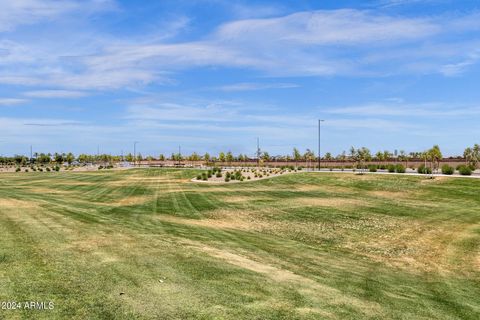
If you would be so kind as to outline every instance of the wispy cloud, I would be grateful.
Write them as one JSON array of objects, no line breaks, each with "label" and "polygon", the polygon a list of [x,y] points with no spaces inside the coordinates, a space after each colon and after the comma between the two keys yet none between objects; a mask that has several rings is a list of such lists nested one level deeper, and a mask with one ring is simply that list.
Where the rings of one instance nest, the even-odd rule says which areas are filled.
[{"label": "wispy cloud", "polygon": [[237,84],[233,84],[222,86],[221,85],[220,90],[227,91],[250,91],[256,90],[279,89],[286,89],[295,88],[299,87],[299,85],[292,83],[235,83]]},{"label": "wispy cloud", "polygon": [[66,0],[59,1],[47,0],[17,0],[13,1],[7,0],[1,0],[0,5],[1,9],[0,14],[0,32],[9,31],[20,25],[33,24],[43,20],[49,20],[60,17],[65,14],[75,12],[92,13],[98,11],[102,11],[106,9],[112,9],[114,5],[113,1],[107,0],[88,0],[84,1]]},{"label": "wispy cloud", "polygon": [[38,90],[34,91],[29,91],[22,94],[27,97],[40,98],[77,98],[86,96],[89,94],[86,92],[80,91],[58,90]]},{"label": "wispy cloud", "polygon": [[[175,72],[194,68],[216,66],[258,70],[269,76],[381,75],[405,73],[442,73],[446,75],[458,74],[477,62],[477,57],[465,57],[465,49],[475,47],[471,39],[451,43],[441,38],[479,29],[476,13],[453,16],[404,17],[365,10],[344,9],[339,10],[300,12],[278,17],[239,20],[225,23],[209,34],[190,41],[167,41],[166,34],[132,37],[127,40],[98,36],[92,41],[91,37],[83,36],[69,41],[67,45],[58,47],[61,52],[42,47],[42,43],[32,43],[4,40],[0,44],[0,64],[3,68],[0,83],[52,88],[66,90],[111,90],[127,87],[141,87],[154,83],[170,83]],[[20,1],[25,5],[31,2],[39,5],[38,12],[46,15],[80,11],[77,1],[67,1],[57,8],[44,7],[53,3],[32,1]],[[175,34],[189,23],[186,19],[173,19],[172,26],[163,28]],[[246,83],[230,86],[230,90],[253,90],[263,85]],[[90,0],[87,5],[94,6],[105,1]],[[391,57],[396,61],[390,64]]]},{"label": "wispy cloud", "polygon": [[22,104],[24,103],[28,101],[24,99],[12,98],[0,98],[0,106],[10,106],[15,105]]},{"label": "wispy cloud", "polygon": [[346,116],[374,116],[385,117],[385,116],[401,118],[422,117],[468,117],[480,115],[480,106],[453,106],[440,103],[408,104],[402,102],[393,104],[375,103],[365,105],[331,108],[324,110],[325,113],[333,115]]}]

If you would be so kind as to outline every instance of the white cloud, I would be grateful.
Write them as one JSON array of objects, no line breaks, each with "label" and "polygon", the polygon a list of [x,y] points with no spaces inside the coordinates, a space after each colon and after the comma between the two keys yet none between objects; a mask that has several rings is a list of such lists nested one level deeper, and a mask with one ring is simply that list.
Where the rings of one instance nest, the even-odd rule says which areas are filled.
[{"label": "white cloud", "polygon": [[227,85],[220,87],[220,90],[227,91],[249,91],[256,90],[277,89],[284,89],[295,88],[299,87],[299,85],[292,83],[237,83],[235,84]]},{"label": "white cloud", "polygon": [[372,12],[349,9],[306,12],[296,13],[278,18],[242,20],[225,24],[219,28],[216,36],[223,41],[228,42],[257,43],[264,46],[279,43],[319,45],[352,45],[364,43],[377,44],[374,42],[407,40],[423,38],[438,33],[442,28],[430,19],[414,18],[402,18],[376,14]]},{"label": "white cloud", "polygon": [[24,99],[12,98],[0,98],[0,106],[8,106],[22,104],[28,101]]},{"label": "white cloud", "polygon": [[468,67],[477,63],[477,62],[480,58],[480,50],[476,50],[476,51],[470,54],[462,61],[455,63],[447,64],[441,67],[440,70],[441,73],[447,76],[455,76],[465,72]]},{"label": "white cloud", "polygon": [[328,114],[342,116],[360,116],[395,117],[399,118],[402,117],[406,118],[417,117],[470,117],[476,115],[480,115],[480,107],[472,106],[454,106],[454,107],[440,103],[409,104],[401,103],[389,104],[375,103],[357,106],[353,106],[334,108],[330,108],[323,111]]},{"label": "white cloud", "polygon": [[[70,32],[58,42],[47,38],[35,43],[14,41],[5,39],[0,42],[0,83],[30,86],[41,87],[66,90],[112,90],[128,87],[140,87],[153,83],[171,83],[175,72],[200,67],[231,67],[258,70],[269,76],[381,75],[409,73],[419,74],[438,73],[449,75],[458,74],[477,62],[477,58],[467,57],[465,53],[475,49],[476,40],[459,40],[455,43],[442,40],[443,36],[476,30],[475,14],[451,17],[438,16],[411,18],[381,14],[376,11],[347,10],[300,12],[281,17],[239,20],[223,24],[210,34],[195,40],[183,42],[166,42],[188,25],[188,19],[176,19],[159,34],[121,39],[98,35],[92,38],[91,33]],[[61,1],[57,7],[51,8],[53,1],[20,0],[17,9],[8,8],[13,15],[27,15],[27,11],[34,15],[30,21],[82,11],[84,6],[92,8],[105,8],[111,1],[91,0],[80,8],[78,1]],[[273,89],[274,85],[243,83],[223,87],[227,91]],[[2,21],[4,26],[8,25],[9,18]]]},{"label": "white cloud", "polygon": [[0,32],[9,31],[20,25],[34,24],[43,20],[49,20],[60,17],[68,13],[77,12],[81,12],[90,13],[102,10],[113,8],[113,2],[109,0],[89,0],[85,1],[63,0],[58,1],[48,0],[0,0]]},{"label": "white cloud", "polygon": [[23,95],[28,97],[41,98],[76,98],[83,97],[88,95],[88,93],[80,91],[58,90],[39,90],[35,91],[29,91],[24,93]]}]

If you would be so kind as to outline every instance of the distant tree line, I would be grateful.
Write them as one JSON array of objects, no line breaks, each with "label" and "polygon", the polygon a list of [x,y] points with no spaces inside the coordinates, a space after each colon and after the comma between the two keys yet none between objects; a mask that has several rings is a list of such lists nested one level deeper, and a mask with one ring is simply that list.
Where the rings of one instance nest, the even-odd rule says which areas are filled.
[{"label": "distant tree line", "polygon": [[[144,157],[139,153],[135,156],[130,153],[124,156],[105,154],[92,155],[83,153],[76,156],[72,153],[34,153],[31,158],[24,155],[15,155],[11,157],[0,156],[0,165],[19,165],[35,164],[39,165],[56,164],[65,164],[69,165],[76,164],[102,163],[135,162],[146,160],[151,161],[155,160],[160,161],[164,161],[168,160],[177,162],[188,161],[195,162],[202,161],[208,164],[217,162],[229,164],[235,162],[247,162],[251,161],[268,162],[295,162],[296,167],[304,164],[308,166],[319,159],[312,150],[308,149],[302,152],[297,148],[293,148],[292,154],[271,156],[267,151],[259,151],[259,157],[250,157],[245,154],[234,155],[231,151],[221,152],[217,155],[211,155],[208,153],[201,155],[195,152],[189,155],[183,155],[180,153],[173,153],[168,157],[162,154],[156,157],[150,156]],[[438,169],[440,160],[442,160],[443,156],[439,146],[435,145],[430,149],[418,152],[412,152],[408,153],[403,150],[392,152],[386,150],[373,153],[366,147],[355,148],[351,147],[348,152],[344,151],[334,157],[329,151],[325,153],[321,160],[345,162],[353,162],[362,167],[366,162],[376,161],[381,162],[395,161],[404,162],[407,167],[410,160],[423,161],[434,169]],[[456,158],[462,158],[467,166],[477,168],[480,162],[480,145],[476,144],[465,149],[463,155]]]}]

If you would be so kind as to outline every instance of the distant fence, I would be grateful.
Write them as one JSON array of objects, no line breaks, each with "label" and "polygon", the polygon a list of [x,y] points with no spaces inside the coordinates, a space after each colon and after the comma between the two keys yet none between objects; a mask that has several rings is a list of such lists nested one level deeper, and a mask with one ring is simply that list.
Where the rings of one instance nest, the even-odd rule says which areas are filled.
[{"label": "distant fence", "polygon": [[[143,160],[135,163],[140,166],[161,167],[208,167],[212,166],[245,167],[253,167],[259,165],[256,160],[226,162],[214,161],[190,161],[186,160],[180,161],[166,160],[162,161],[158,160]],[[260,161],[261,166],[275,167],[290,166],[300,166],[306,168],[318,168],[318,161],[304,161]],[[412,159],[405,161],[391,159],[386,161],[372,161],[364,162],[364,165],[377,165],[402,164],[408,168],[416,168],[425,163],[424,160],[418,159]],[[347,168],[356,166],[358,164],[351,160],[342,161],[336,160],[321,160],[321,168]],[[453,167],[457,167],[459,165],[465,164],[465,160],[461,158],[446,158],[439,161],[440,166],[447,164]]]}]

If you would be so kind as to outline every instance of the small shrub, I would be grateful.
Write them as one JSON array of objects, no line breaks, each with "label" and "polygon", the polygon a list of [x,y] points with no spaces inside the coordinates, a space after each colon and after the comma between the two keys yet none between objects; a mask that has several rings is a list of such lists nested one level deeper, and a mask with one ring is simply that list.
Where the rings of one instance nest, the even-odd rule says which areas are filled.
[{"label": "small shrub", "polygon": [[51,170],[48,166],[46,169],[47,172],[50,172]]},{"label": "small shrub", "polygon": [[230,178],[226,176],[225,178],[225,182],[229,182],[230,180]]},{"label": "small shrub", "polygon": [[421,164],[423,165],[421,165],[417,168],[417,172],[421,174],[431,174],[432,172],[431,168],[427,167],[425,167],[425,165]]},{"label": "small shrub", "polygon": [[379,166],[380,171],[381,170],[385,170],[386,168],[386,166],[382,164],[382,165]]},{"label": "small shrub", "polygon": [[99,166],[98,169],[98,170],[102,170],[103,168],[103,166]]},{"label": "small shrub", "polygon": [[395,171],[395,166],[392,164],[391,164],[387,166],[387,169],[389,173],[394,173]]},{"label": "small shrub", "polygon": [[216,174],[217,179],[218,178],[221,178],[222,176],[222,174],[219,170]]},{"label": "small shrub", "polygon": [[247,180],[250,180],[252,178],[249,176],[248,175]]},{"label": "small shrub", "polygon": [[202,180],[202,176],[200,174],[196,176],[198,177],[196,179],[198,180]]},{"label": "small shrub", "polygon": [[23,171],[28,172],[29,172],[29,169],[26,169]]},{"label": "small shrub", "polygon": [[405,173],[406,171],[406,170],[405,166],[401,164],[397,164],[395,167],[395,171],[398,173]]},{"label": "small shrub", "polygon": [[22,171],[21,170],[18,166],[15,171],[18,172]]},{"label": "small shrub", "polygon": [[369,165],[368,169],[369,167],[369,172],[377,172],[377,166],[375,165]]},{"label": "small shrub", "polygon": [[441,167],[442,174],[448,175],[452,175],[454,172],[454,168],[446,164]]},{"label": "small shrub", "polygon": [[464,165],[459,167],[459,172],[461,175],[465,175],[468,176],[472,174],[472,171],[470,167]]}]

